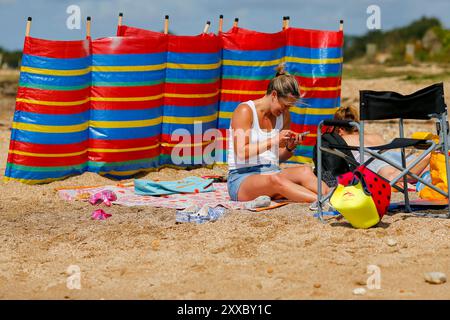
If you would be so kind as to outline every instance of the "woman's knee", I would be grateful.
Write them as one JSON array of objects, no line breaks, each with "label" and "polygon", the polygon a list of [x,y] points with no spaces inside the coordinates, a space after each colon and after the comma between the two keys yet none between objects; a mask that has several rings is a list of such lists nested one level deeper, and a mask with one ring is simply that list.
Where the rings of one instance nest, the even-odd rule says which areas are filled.
[{"label": "woman's knee", "polygon": [[288,179],[279,174],[273,174],[271,175],[269,180],[271,185],[276,188],[280,188],[286,185],[287,180]]}]

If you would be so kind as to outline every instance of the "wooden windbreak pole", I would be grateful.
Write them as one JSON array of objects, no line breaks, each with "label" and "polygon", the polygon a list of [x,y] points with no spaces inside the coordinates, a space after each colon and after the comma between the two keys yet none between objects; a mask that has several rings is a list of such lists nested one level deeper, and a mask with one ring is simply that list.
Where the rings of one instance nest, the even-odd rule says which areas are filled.
[{"label": "wooden windbreak pole", "polygon": [[285,30],[286,26],[286,16],[283,16],[282,29],[283,30]]},{"label": "wooden windbreak pole", "polygon": [[339,29],[339,31],[343,31],[344,24],[344,20],[340,20]]},{"label": "wooden windbreak pole", "polygon": [[25,36],[28,37],[30,33],[32,18],[33,17],[28,17],[27,21],[26,28]]},{"label": "wooden windbreak pole", "polygon": [[90,38],[91,36],[91,17],[89,16],[87,17],[86,26],[86,38]]},{"label": "wooden windbreak pole", "polygon": [[219,33],[222,32],[223,28],[223,15],[220,15],[219,18],[219,27],[218,31]]},{"label": "wooden windbreak pole", "polygon": [[285,29],[288,29],[289,28],[290,18],[289,16],[286,16]]},{"label": "wooden windbreak pole", "polygon": [[209,21],[207,21],[205,25],[203,30],[203,34],[206,34],[208,31],[210,27],[211,22]]},{"label": "wooden windbreak pole", "polygon": [[122,26],[123,17],[123,13],[119,13],[118,21],[118,25],[119,27]]},{"label": "wooden windbreak pole", "polygon": [[235,18],[234,20],[233,27],[238,27],[239,18]]},{"label": "wooden windbreak pole", "polygon": [[164,34],[168,34],[169,26],[169,15],[167,15],[165,16],[164,29]]}]

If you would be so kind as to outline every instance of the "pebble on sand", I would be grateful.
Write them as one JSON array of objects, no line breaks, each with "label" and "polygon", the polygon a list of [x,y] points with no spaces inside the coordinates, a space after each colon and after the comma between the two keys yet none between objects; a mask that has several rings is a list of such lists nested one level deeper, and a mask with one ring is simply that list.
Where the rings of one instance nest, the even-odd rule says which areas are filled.
[{"label": "pebble on sand", "polygon": [[445,274],[441,272],[429,272],[424,274],[425,280],[427,282],[433,284],[441,284],[446,282],[447,280],[446,274]]},{"label": "pebble on sand", "polygon": [[392,247],[397,245],[397,241],[394,239],[391,238],[387,240],[387,242],[388,246]]},{"label": "pebble on sand", "polygon": [[362,288],[356,288],[353,290],[353,294],[356,295],[362,295],[366,294],[366,289]]}]

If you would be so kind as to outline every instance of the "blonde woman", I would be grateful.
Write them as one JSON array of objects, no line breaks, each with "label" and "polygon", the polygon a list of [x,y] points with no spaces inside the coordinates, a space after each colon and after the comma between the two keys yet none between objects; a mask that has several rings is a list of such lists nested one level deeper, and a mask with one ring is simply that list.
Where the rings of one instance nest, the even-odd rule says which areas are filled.
[{"label": "blonde woman", "polygon": [[[309,166],[302,165],[283,169],[279,168],[279,163],[289,159],[293,154],[294,149],[302,140],[302,136],[290,130],[290,119],[289,108],[295,104],[300,98],[299,86],[295,78],[284,70],[284,66],[280,65],[277,69],[277,75],[270,81],[265,95],[255,100],[240,103],[233,113],[230,126],[230,135],[228,151],[228,164],[229,168],[228,183],[228,189],[231,199],[237,201],[249,201],[264,195],[273,199],[284,198],[294,201],[311,203],[317,200],[317,178]],[[323,189],[324,193],[328,192],[328,187],[323,183]]]}]

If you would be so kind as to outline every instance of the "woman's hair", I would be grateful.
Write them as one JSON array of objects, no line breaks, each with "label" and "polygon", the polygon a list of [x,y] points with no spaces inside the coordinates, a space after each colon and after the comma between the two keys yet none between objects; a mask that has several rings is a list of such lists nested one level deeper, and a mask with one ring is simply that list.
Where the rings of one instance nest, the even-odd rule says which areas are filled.
[{"label": "woman's hair", "polygon": [[276,77],[272,78],[268,86],[266,93],[268,95],[275,91],[276,91],[278,97],[282,98],[286,98],[290,96],[299,99],[300,97],[299,86],[297,81],[295,77],[289,74],[285,69],[284,64],[279,64],[276,69]]},{"label": "woman's hair", "polygon": [[[334,120],[348,120],[352,121],[359,122],[359,116],[358,112],[356,108],[352,106],[343,106],[338,108],[334,115]],[[346,128],[347,127],[342,127],[342,129],[351,134],[358,131],[356,127]],[[341,127],[335,127],[335,132],[337,132],[337,130]]]}]

